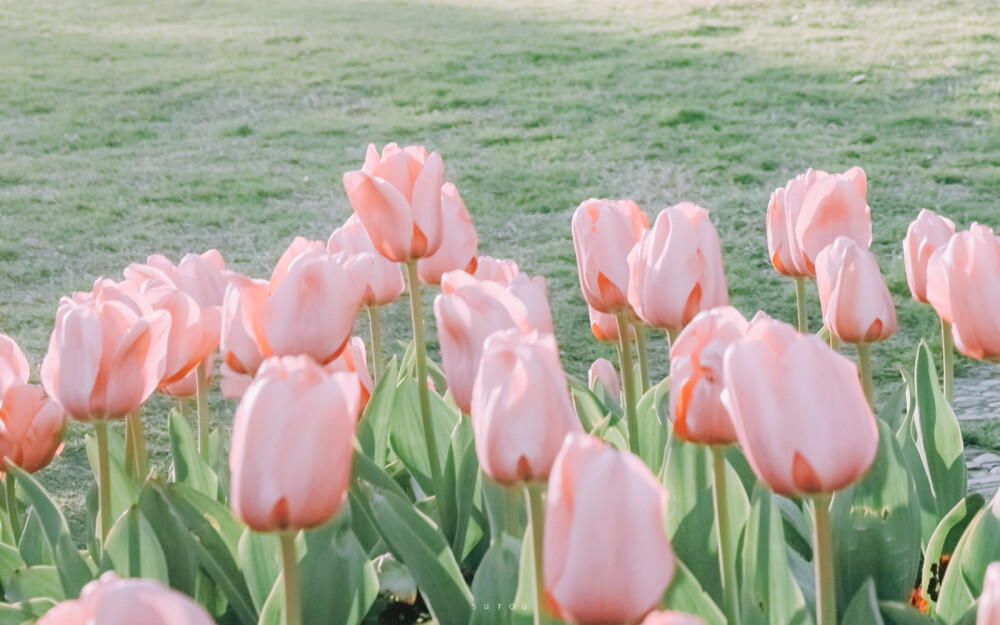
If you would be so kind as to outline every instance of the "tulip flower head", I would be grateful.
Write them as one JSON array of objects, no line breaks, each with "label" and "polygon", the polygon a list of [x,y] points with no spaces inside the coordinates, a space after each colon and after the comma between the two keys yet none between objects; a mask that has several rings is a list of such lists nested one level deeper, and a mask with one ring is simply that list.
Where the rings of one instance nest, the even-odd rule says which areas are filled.
[{"label": "tulip flower head", "polygon": [[422,146],[399,147],[394,143],[387,144],[380,156],[374,145],[369,144],[363,169],[344,173],[343,183],[351,205],[365,227],[376,250],[391,261],[405,262],[433,255],[441,246],[443,235],[443,221],[441,203],[441,189],[443,181],[443,164],[437,152],[430,153]]},{"label": "tulip flower head", "polygon": [[824,322],[837,337],[846,342],[855,344],[875,342],[885,340],[895,332],[897,322],[894,302],[873,254],[847,237],[839,237],[834,243],[820,252],[816,259],[816,276]]},{"label": "tulip flower head", "polygon": [[359,381],[356,374],[343,372],[330,374],[308,356],[271,358],[264,363],[244,395],[234,417],[230,457],[232,505],[234,513],[253,530],[261,532],[315,527],[333,519],[345,499],[351,467],[355,423],[361,410]]},{"label": "tulip flower head", "polygon": [[0,393],[13,384],[26,382],[30,376],[30,368],[26,357],[13,338],[5,334],[0,334]]},{"label": "tulip flower head", "polygon": [[387,259],[376,251],[365,228],[356,214],[352,214],[343,226],[334,231],[328,241],[327,248],[332,254],[345,253],[349,258],[365,261],[356,263],[363,273],[359,280],[364,286],[362,303],[367,306],[384,305],[396,300],[406,290],[400,264]]},{"label": "tulip flower head", "polygon": [[608,360],[604,358],[598,358],[591,366],[588,373],[588,385],[591,390],[596,390],[599,386],[607,398],[611,399],[617,403],[621,403],[621,388],[617,371],[614,365]]},{"label": "tulip flower head", "polygon": [[634,202],[627,200],[622,201],[589,199],[577,208],[572,221],[572,232],[580,282],[584,298],[588,304],[599,312],[612,313],[628,310],[629,273],[628,254],[639,240],[644,230],[648,229],[648,218]]},{"label": "tulip flower head", "polygon": [[708,445],[726,445],[736,442],[737,436],[728,412],[720,399],[725,386],[724,359],[727,348],[746,334],[748,323],[735,308],[724,306],[705,311],[697,315],[678,336],[670,349],[670,418],[673,424],[673,431],[681,440]]},{"label": "tulip flower head", "polygon": [[420,259],[417,264],[419,279],[426,284],[439,285],[443,274],[453,270],[464,270],[471,274],[475,272],[477,263],[478,237],[470,215],[455,186],[449,182],[441,187],[441,203],[443,222],[443,232],[441,246],[435,253]]},{"label": "tulip flower head", "polygon": [[643,621],[641,625],[703,625],[703,621],[697,617],[685,613],[670,611],[657,611],[649,614]]},{"label": "tulip flower head", "polygon": [[987,567],[984,580],[982,593],[979,599],[979,604],[977,614],[976,625],[1000,625],[1000,562],[993,562]]},{"label": "tulip flower head", "polygon": [[[618,344],[620,335],[618,324],[616,317],[612,314],[604,313],[599,312],[588,305],[592,333],[598,341]],[[629,340],[635,340],[635,327],[630,323],[626,323],[627,333]]]},{"label": "tulip flower head", "polygon": [[723,368],[725,389],[720,397],[730,414],[740,444],[755,475],[776,493],[788,497],[809,496],[837,491],[862,478],[874,459],[878,443],[878,430],[853,362],[832,350],[816,336],[799,334],[792,326],[760,314],[750,324],[744,337],[731,345],[725,355]]},{"label": "tulip flower head", "polygon": [[700,312],[729,303],[718,235],[708,216],[708,211],[694,203],[686,202],[664,209],[658,216],[652,229],[643,232],[641,238],[628,257],[630,276],[628,284],[628,301],[639,317],[650,326],[679,331]]},{"label": "tulip flower head", "polygon": [[928,303],[927,283],[928,277],[928,263],[932,254],[938,249],[946,245],[955,232],[954,222],[927,209],[921,209],[917,218],[909,225],[906,236],[903,240],[903,257],[908,286],[914,299],[923,303]]},{"label": "tulip flower head", "polygon": [[582,625],[637,622],[655,608],[669,584],[674,572],[674,556],[664,527],[667,493],[638,457],[614,449],[597,439],[580,433],[567,436],[552,468],[549,480],[543,553],[543,563],[546,598],[552,612],[564,620]]},{"label": "tulip flower head", "polygon": [[518,265],[514,260],[498,259],[488,256],[478,256],[476,260],[476,266],[473,275],[477,280],[487,280],[509,284],[519,272]]},{"label": "tulip flower head", "polygon": [[41,386],[32,384],[16,383],[3,390],[0,405],[0,469],[5,471],[8,460],[28,473],[35,473],[47,466],[57,454],[62,444],[65,427],[65,418],[62,410],[56,402],[46,397]]}]

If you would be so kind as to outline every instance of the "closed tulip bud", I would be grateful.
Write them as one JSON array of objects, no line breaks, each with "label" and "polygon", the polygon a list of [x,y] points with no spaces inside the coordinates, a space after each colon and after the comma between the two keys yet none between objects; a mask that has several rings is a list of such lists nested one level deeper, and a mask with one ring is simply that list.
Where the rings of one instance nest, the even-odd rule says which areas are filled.
[{"label": "closed tulip bud", "polygon": [[254,531],[265,532],[316,527],[333,518],[345,500],[351,467],[355,424],[361,411],[359,383],[356,374],[342,372],[329,374],[310,357],[298,356],[270,359],[264,363],[236,410],[229,461],[231,472],[231,503],[234,513]]},{"label": "closed tulip bud", "polygon": [[111,418],[122,418],[140,406],[158,386],[165,370],[171,316],[165,311],[155,311],[141,299],[107,297],[110,289],[96,296],[76,294],[73,298],[63,298],[56,314],[55,326],[41,370],[41,377],[46,393],[58,402],[67,415],[79,420],[99,420]]},{"label": "closed tulip bud", "polygon": [[1000,625],[1000,562],[993,562],[987,567],[983,584],[983,588],[978,607],[976,625]]},{"label": "closed tulip bud", "polygon": [[441,204],[443,223],[443,232],[441,246],[434,254],[421,258],[418,262],[418,277],[424,284],[439,285],[443,274],[455,270],[463,270],[471,274],[475,272],[477,263],[478,237],[470,215],[455,186],[449,182],[441,187]]},{"label": "closed tulip bud", "polygon": [[[181,399],[194,397],[197,393],[197,370],[192,370],[183,378],[173,383],[160,387],[161,391],[168,396]],[[203,362],[206,373],[206,381],[210,383],[214,376],[214,371],[216,359],[215,353],[211,353]]]},{"label": "closed tulip bud", "polygon": [[776,189],[771,195],[766,215],[766,229],[769,252],[772,264],[779,273],[792,277],[807,277],[811,276],[795,235],[795,227],[802,209],[802,201],[807,190],[819,179],[828,176],[826,172],[810,169],[788,182],[785,187]]},{"label": "closed tulip bud", "polygon": [[549,477],[544,536],[543,563],[546,598],[550,608],[561,619],[582,625],[637,622],[655,608],[669,584],[674,572],[674,556],[664,527],[667,493],[638,457],[614,449],[597,439],[583,434],[572,434],[566,438]]},{"label": "closed tulip bud", "polygon": [[[588,306],[592,333],[597,340],[616,344],[619,342],[620,334],[617,320],[615,315],[599,312],[593,308]],[[634,340],[635,336],[635,331],[632,324],[627,323],[627,333],[629,340]]]},{"label": "closed tulip bud", "polygon": [[5,334],[0,334],[0,393],[13,384],[26,382],[30,376],[30,369],[29,364],[23,352],[13,338]]},{"label": "closed tulip bud", "polygon": [[488,280],[505,284],[510,283],[519,272],[518,266],[514,260],[498,259],[488,256],[478,256],[476,262],[476,267],[473,274],[476,279],[481,280]]},{"label": "closed tulip bud", "polygon": [[723,366],[725,353],[728,347],[743,337],[747,330],[748,323],[735,308],[726,306],[699,313],[678,336],[670,350],[670,416],[675,434],[683,440],[706,445],[726,445],[736,442],[737,436],[728,412],[722,402],[721,395],[725,387]]},{"label": "closed tulip bud", "polygon": [[955,231],[955,224],[949,219],[938,215],[927,209],[921,209],[917,218],[908,227],[906,236],[903,240],[903,258],[908,286],[914,299],[923,303],[928,303],[927,283],[928,277],[928,263],[934,251],[946,245]]},{"label": "closed tulip bud", "polygon": [[634,202],[627,200],[620,201],[589,199],[577,208],[572,221],[572,232],[579,276],[583,296],[588,305],[602,313],[615,313],[628,309],[629,273],[628,255],[648,226],[648,218]]},{"label": "closed tulip bud", "polygon": [[640,240],[628,256],[630,275],[628,286],[628,300],[638,316],[649,325],[679,332],[699,312],[728,304],[728,296],[718,235],[708,216],[708,211],[693,203],[687,202],[664,209],[658,216],[652,229],[643,232]]},{"label": "closed tulip bud", "polygon": [[374,384],[367,365],[365,342],[359,337],[355,336],[350,339],[347,347],[340,356],[325,366],[325,371],[330,374],[340,372],[349,372],[357,375],[359,383],[361,410],[365,408],[374,389]]},{"label": "closed tulip bud", "polygon": [[837,337],[846,342],[855,344],[875,342],[885,340],[896,331],[896,314],[894,304],[873,254],[846,237],[839,237],[834,243],[820,252],[816,259],[817,282],[824,322]]},{"label": "closed tulip bud", "polygon": [[553,330],[551,316],[546,299],[543,280],[532,280],[520,273],[509,286],[490,281],[479,281],[462,270],[446,273],[442,280],[442,293],[435,298],[434,309],[443,369],[452,397],[463,413],[469,413],[473,387],[486,338],[495,331],[517,329],[526,333],[534,330],[551,334]]},{"label": "closed tulip bud", "polygon": [[945,246],[932,254],[928,271],[928,296],[937,311],[946,321],[950,321],[956,348],[967,357],[983,360],[1000,360],[1000,317],[996,314],[1000,304],[1000,241],[989,227],[974,223],[969,231],[956,233]]},{"label": "closed tulip bud", "polygon": [[8,460],[30,474],[47,467],[61,446],[65,429],[65,418],[62,410],[56,402],[46,397],[41,386],[30,384],[16,383],[4,389],[0,406],[0,466],[5,472]]},{"label": "closed tulip bud", "polygon": [[722,401],[729,411],[740,444],[754,473],[776,493],[789,497],[808,496],[840,490],[863,477],[873,461],[878,446],[878,430],[853,362],[832,350],[817,336],[799,334],[792,326],[759,314],[750,324],[745,336],[728,348],[724,361],[724,389]]},{"label": "closed tulip bud", "polygon": [[596,390],[599,386],[607,398],[611,399],[619,403],[621,402],[621,388],[616,368],[610,361],[604,358],[598,358],[591,366],[588,373],[588,385],[591,390]]},{"label": "closed tulip bud", "polygon": [[443,181],[443,164],[437,152],[429,154],[424,147],[412,146],[400,149],[395,143],[387,144],[380,156],[374,145],[369,145],[363,169],[344,173],[343,183],[351,205],[365,227],[377,251],[391,261],[404,262],[432,255],[442,246],[443,222],[441,203],[441,189]]},{"label": "closed tulip bud", "polygon": [[484,473],[500,484],[511,485],[526,481],[546,481],[555,458],[567,433],[583,431],[572,404],[553,335],[534,332],[525,334],[516,329],[492,334],[486,341],[472,392],[471,416],[479,462]]},{"label": "closed tulip bud", "polygon": [[352,214],[342,227],[334,231],[327,244],[328,250],[334,254],[343,253],[350,258],[364,257],[369,260],[360,279],[364,289],[362,303],[367,306],[385,305],[394,301],[403,293],[405,286],[400,264],[389,260],[376,251],[364,226],[356,214]]},{"label": "closed tulip bud", "polygon": [[272,354],[260,321],[261,308],[268,297],[268,283],[262,280],[258,280],[236,274],[230,276],[231,282],[224,299],[223,310],[223,320],[220,347],[223,358],[221,369],[222,376],[221,389],[223,395],[227,397],[241,397],[247,384],[233,382],[243,376],[251,378],[265,359]]},{"label": "closed tulip bud", "polygon": [[218,347],[220,326],[215,323],[207,325],[203,324],[202,309],[192,297],[173,286],[164,285],[145,288],[142,295],[154,310],[162,310],[169,314],[171,321],[167,342],[167,357],[163,377],[160,382],[160,389],[180,381],[196,368],[198,364],[206,360]]},{"label": "closed tulip bud", "polygon": [[685,613],[670,611],[657,611],[649,614],[642,622],[642,625],[703,625],[703,621],[697,617]]},{"label": "closed tulip bud", "polygon": [[183,593],[167,588],[155,580],[141,578],[119,579],[114,572],[106,572],[99,579],[86,584],[78,599],[64,601],[53,608],[38,621],[38,625],[131,625],[140,623],[144,625],[213,625],[214,621],[200,605]]}]

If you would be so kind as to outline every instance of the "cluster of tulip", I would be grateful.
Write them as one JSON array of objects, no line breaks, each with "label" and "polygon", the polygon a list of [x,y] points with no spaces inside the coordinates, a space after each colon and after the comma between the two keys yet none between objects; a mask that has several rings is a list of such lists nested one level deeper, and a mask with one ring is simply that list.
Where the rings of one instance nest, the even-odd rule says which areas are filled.
[{"label": "cluster of tulip", "polygon": [[[265,281],[229,271],[217,251],[187,256],[177,265],[158,255],[61,302],[38,386],[30,385],[27,360],[11,339],[0,336],[0,441],[7,486],[0,538],[0,622],[58,625],[141,623],[152,625],[373,623],[387,610],[427,610],[440,625],[535,622],[621,625],[931,623],[1000,624],[1000,515],[1000,499],[967,494],[961,435],[949,405],[952,343],[972,358],[1000,358],[1000,324],[984,307],[983,289],[1000,289],[1000,241],[983,225],[955,235],[952,222],[923,210],[903,243],[912,296],[933,305],[943,322],[945,392],[923,344],[914,369],[875,416],[869,346],[895,332],[896,311],[873,254],[866,174],[858,167],[839,175],[810,170],[773,193],[765,221],[773,267],[797,281],[798,329],[759,312],[750,322],[729,304],[719,239],[706,210],[688,202],[664,209],[653,224],[634,202],[588,199],[571,221],[580,281],[596,339],[617,343],[620,366],[598,359],[585,385],[562,372],[544,278],[526,276],[513,261],[478,256],[478,236],[455,185],[445,183],[439,154],[390,144],[380,153],[370,145],[363,167],[342,178],[354,213],[325,243],[296,238]],[[63,515],[31,475],[57,455],[65,415],[95,426],[87,451],[98,480],[87,507],[93,533],[83,552],[74,547]],[[168,418],[173,466],[166,478],[147,459],[142,406],[156,389],[181,401]],[[408,287],[414,338],[401,358],[384,359],[378,309],[398,299]],[[227,460],[206,403],[218,352],[221,393],[238,400]],[[651,383],[645,343],[650,330],[664,330],[671,345],[669,378]],[[433,303],[441,367],[426,356],[421,286],[441,287]],[[805,279],[816,279],[825,329],[809,335]],[[350,334],[364,306],[371,343]],[[182,411],[191,396],[197,404],[197,438]],[[841,353],[841,341],[857,345],[859,367]],[[108,423],[125,420],[124,440]]]}]

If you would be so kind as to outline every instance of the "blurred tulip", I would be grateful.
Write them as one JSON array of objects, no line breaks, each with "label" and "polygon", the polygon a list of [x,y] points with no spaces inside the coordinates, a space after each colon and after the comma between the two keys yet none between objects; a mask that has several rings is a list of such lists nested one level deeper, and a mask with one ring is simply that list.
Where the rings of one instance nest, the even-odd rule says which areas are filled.
[{"label": "blurred tulip", "polygon": [[492,333],[485,343],[473,389],[470,413],[480,465],[484,473],[500,484],[511,485],[526,481],[547,481],[553,463],[565,436],[572,432],[583,432],[567,388],[554,336],[535,332],[524,334],[518,329]]},{"label": "blurred tulip", "polygon": [[488,256],[478,256],[476,260],[476,267],[473,274],[476,279],[481,280],[488,280],[505,284],[510,283],[519,272],[518,266],[514,260],[498,259]]},{"label": "blurred tulip", "polygon": [[628,255],[648,226],[648,218],[634,202],[627,200],[620,201],[588,199],[576,209],[572,222],[572,232],[579,276],[583,297],[590,306],[602,313],[613,313],[628,309],[629,273]]},{"label": "blurred tulip", "polygon": [[934,251],[946,245],[955,231],[955,225],[950,219],[938,215],[927,209],[921,209],[919,215],[908,227],[906,236],[903,240],[903,258],[907,281],[912,297],[919,302],[928,303],[927,283],[928,262]]},{"label": "blurred tulip", "polygon": [[344,173],[343,183],[351,205],[364,225],[377,251],[391,261],[406,262],[434,254],[442,244],[443,222],[441,203],[441,189],[443,181],[443,165],[437,151],[429,154],[423,146],[411,146],[401,149],[394,142],[386,145],[380,157],[374,145],[369,144],[363,169]]},{"label": "blurred tulip", "polygon": [[350,339],[347,347],[340,356],[325,366],[325,371],[329,374],[340,372],[348,372],[357,374],[360,391],[360,401],[362,412],[366,406],[374,390],[374,384],[368,368],[366,350],[364,342],[360,337],[355,336]]},{"label": "blurred tulip", "polygon": [[441,189],[441,206],[443,222],[443,230],[441,246],[436,252],[419,260],[417,264],[419,279],[426,284],[439,285],[443,274],[453,270],[463,270],[471,274],[475,272],[477,263],[478,237],[470,215],[455,186],[446,182]]},{"label": "blurred tulip", "polygon": [[90,582],[84,587],[79,599],[64,601],[53,608],[38,621],[39,625],[214,625],[214,621],[204,609],[188,596],[166,587],[154,580],[137,578],[119,579],[114,572],[105,572],[98,580]]},{"label": "blurred tulip", "polygon": [[543,556],[546,597],[552,611],[563,620],[581,624],[633,623],[641,619],[656,607],[673,576],[674,556],[664,527],[667,493],[638,457],[616,450],[597,439],[583,434],[572,434],[565,440],[549,477]]},{"label": "blurred tulip", "polygon": [[30,376],[30,369],[29,364],[23,352],[12,337],[5,334],[0,334],[0,394],[9,387],[17,383],[26,383]]},{"label": "blurred tulip", "polygon": [[617,372],[614,365],[608,360],[604,358],[598,358],[591,366],[588,373],[588,385],[591,390],[595,390],[600,385],[606,397],[620,403],[621,401],[621,387]]},{"label": "blurred tulip", "polygon": [[333,518],[345,499],[351,467],[355,423],[361,410],[358,377],[351,373],[326,373],[322,367],[306,356],[272,358],[264,363],[246,392],[235,414],[229,463],[231,471],[231,503],[234,513],[254,531],[265,532],[316,527]]},{"label": "blurred tulip", "polygon": [[[190,372],[183,378],[171,384],[165,386],[161,386],[160,390],[168,396],[180,399],[195,397],[197,394],[197,369]],[[214,370],[217,356],[213,353],[207,358],[203,362],[207,376],[206,381],[211,382],[214,376]]]},{"label": "blurred tulip", "polygon": [[363,256],[369,259],[364,275],[364,292],[361,302],[367,306],[384,305],[396,300],[406,290],[401,269],[398,263],[389,260],[377,252],[357,214],[352,214],[343,226],[334,231],[327,244],[328,249],[332,254],[343,253],[352,258]]},{"label": "blurred tulip", "polygon": [[699,313],[678,336],[670,350],[670,375],[671,385],[669,417],[673,423],[673,431],[681,440],[708,445],[726,445],[736,442],[737,436],[728,412],[720,399],[726,385],[723,366],[725,353],[729,346],[743,337],[748,329],[748,323],[735,308],[724,306]]},{"label": "blurred tulip", "polygon": [[699,312],[728,304],[728,296],[718,235],[708,216],[708,211],[694,203],[686,202],[665,209],[660,212],[652,229],[643,232],[640,240],[628,256],[630,275],[628,286],[628,301],[639,317],[651,326],[679,331]]},{"label": "blurred tulip", "polygon": [[862,478],[874,459],[878,443],[878,433],[874,417],[863,392],[854,363],[832,350],[816,336],[800,334],[791,326],[759,313],[750,324],[745,336],[728,348],[724,361],[724,391],[721,399],[730,414],[740,443],[751,467],[759,479],[780,495],[792,497],[833,493]]},{"label": "blurred tulip", "polygon": [[841,340],[854,344],[875,342],[885,340],[896,331],[896,315],[894,303],[873,254],[847,237],[838,237],[835,242],[819,253],[816,258],[816,278],[825,325]]},{"label": "blurred tulip", "polygon": [[979,604],[977,614],[976,625],[1000,625],[1000,562],[993,562],[987,567],[983,584],[983,589],[979,599]]},{"label": "blurred tulip", "polygon": [[658,611],[649,614],[642,622],[642,625],[703,625],[703,621],[697,617],[685,613],[670,611]]},{"label": "blurred tulip", "polygon": [[52,460],[61,446],[65,429],[65,418],[62,410],[56,402],[46,397],[41,386],[19,382],[4,389],[0,406],[0,466],[5,472],[7,460],[29,473],[37,472],[47,466]]},{"label": "blurred tulip", "polygon": [[453,399],[462,412],[468,414],[471,407],[472,390],[482,353],[483,343],[492,332],[517,328],[525,333],[535,330],[545,333],[552,333],[553,327],[545,293],[544,278],[530,279],[521,273],[508,285],[490,281],[480,281],[463,271],[451,271],[442,278],[442,293],[435,298],[434,305],[443,370]]},{"label": "blurred tulip", "polygon": [[[618,343],[620,336],[617,320],[613,314],[603,313],[597,311],[593,308],[588,306],[592,333],[596,339],[603,342]],[[635,330],[633,324],[626,324],[629,341],[635,339]]]}]

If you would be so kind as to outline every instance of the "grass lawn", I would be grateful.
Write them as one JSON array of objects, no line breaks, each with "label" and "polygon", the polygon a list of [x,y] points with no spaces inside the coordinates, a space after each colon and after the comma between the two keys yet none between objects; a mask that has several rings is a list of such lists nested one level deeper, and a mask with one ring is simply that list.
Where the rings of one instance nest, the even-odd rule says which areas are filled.
[{"label": "grass lawn", "polygon": [[[899,242],[920,207],[934,208],[966,227],[975,219],[1000,228],[1000,4],[986,0],[844,2],[712,0],[442,0],[438,2],[264,0],[0,0],[0,285],[0,329],[17,337],[38,372],[60,295],[89,287],[97,276],[120,277],[121,268],[158,251],[172,257],[216,246],[235,270],[264,276],[295,234],[323,239],[350,214],[340,175],[361,165],[367,142],[421,143],[440,151],[479,228],[481,253],[516,259],[523,270],[546,275],[565,368],[581,376],[594,358],[613,351],[592,341],[576,275],[569,223],[573,209],[587,197],[631,197],[651,213],[684,199],[709,207],[722,238],[732,302],[748,316],[761,307],[786,320],[794,318],[794,287],[770,268],[764,234],[764,215],[770,191],[809,166],[837,171],[861,164],[868,174],[877,255],[898,305],[902,330],[874,351],[883,389],[911,361],[915,340],[936,335],[933,312],[910,302]],[[66,452],[44,475],[45,483],[69,505],[76,534],[83,532],[82,500],[91,477],[82,447],[83,426],[72,425]],[[150,404],[156,457],[165,464],[164,399]],[[388,331],[408,339],[405,302],[388,312]],[[665,351],[659,342],[653,353],[655,373],[666,373]],[[232,404],[217,400],[219,419],[232,415]],[[813,323],[818,330],[818,303],[813,289]]]}]

